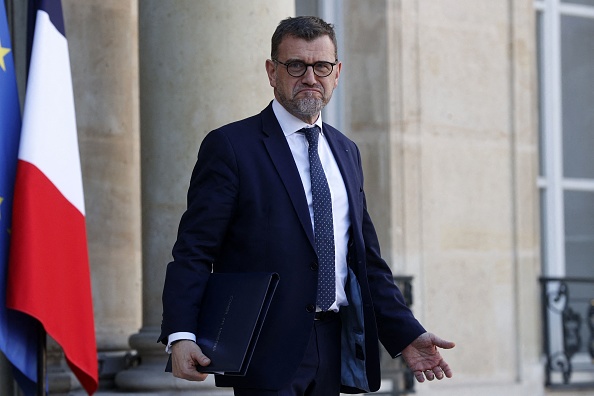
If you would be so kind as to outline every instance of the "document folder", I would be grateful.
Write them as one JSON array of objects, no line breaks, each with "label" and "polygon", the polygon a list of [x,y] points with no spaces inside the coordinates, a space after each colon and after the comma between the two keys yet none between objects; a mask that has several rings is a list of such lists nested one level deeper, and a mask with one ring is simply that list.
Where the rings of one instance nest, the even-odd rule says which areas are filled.
[{"label": "document folder", "polygon": [[[198,321],[197,343],[205,355],[211,359],[211,365],[204,367],[197,365],[198,372],[240,376],[245,375],[263,324],[279,280],[278,273],[267,273],[247,272],[245,273],[212,273],[209,278],[202,301]],[[171,356],[166,366],[166,371],[171,371]]]}]

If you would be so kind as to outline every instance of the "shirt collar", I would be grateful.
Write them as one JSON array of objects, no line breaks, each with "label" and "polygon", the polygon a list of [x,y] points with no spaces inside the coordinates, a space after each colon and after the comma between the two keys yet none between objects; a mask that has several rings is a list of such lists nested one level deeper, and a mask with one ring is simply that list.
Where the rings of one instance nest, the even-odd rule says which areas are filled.
[{"label": "shirt collar", "polygon": [[321,112],[318,118],[314,124],[308,124],[304,122],[288,112],[275,98],[272,104],[273,111],[278,121],[285,136],[287,137],[292,134],[295,133],[303,128],[308,128],[312,127],[316,124],[322,131],[322,117]]}]

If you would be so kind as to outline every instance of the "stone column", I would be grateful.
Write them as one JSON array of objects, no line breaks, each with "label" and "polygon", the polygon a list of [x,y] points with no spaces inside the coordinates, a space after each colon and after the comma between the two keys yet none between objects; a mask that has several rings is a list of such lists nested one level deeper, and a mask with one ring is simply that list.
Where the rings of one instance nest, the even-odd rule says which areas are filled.
[{"label": "stone column", "polygon": [[143,241],[142,330],[130,338],[131,347],[138,350],[141,358],[141,366],[117,374],[116,381],[119,388],[134,391],[154,392],[161,391],[200,389],[213,394],[212,375],[207,383],[194,383],[175,379],[169,374],[163,372],[167,356],[162,345],[156,342],[159,335],[162,309],[161,298],[166,266],[171,259],[171,249],[175,240],[180,217],[186,206],[186,196],[190,174],[196,159],[199,144],[207,132],[221,125],[259,112],[273,97],[264,68],[265,61],[270,55],[270,38],[279,20],[294,14],[294,2],[289,0],[275,1],[262,0],[243,2],[229,0],[195,1],[174,1],[144,0],[139,3],[141,122],[142,205]]},{"label": "stone column", "polygon": [[140,326],[140,276],[141,268],[140,219],[140,138],[138,89],[137,0],[107,0],[95,4],[68,0],[64,5],[70,51],[85,194],[90,258],[91,262],[98,345],[110,350],[126,348],[128,334]]},{"label": "stone column", "polygon": [[[96,332],[102,387],[108,386],[116,372],[111,366],[115,360],[121,361],[129,349],[127,336],[139,328],[141,323],[141,239],[140,216],[140,152],[138,42],[138,0],[107,0],[99,2],[82,2],[75,0],[62,1],[70,55],[85,198],[86,214]],[[54,370],[50,366],[50,383],[66,392],[60,384],[71,384],[69,380],[60,379],[60,373],[70,375],[68,369]],[[61,352],[50,344],[49,352],[55,351],[63,362]]]},{"label": "stone column", "polygon": [[343,3],[344,11],[344,33],[345,53],[340,56],[347,59],[344,69],[343,88],[346,88],[345,101],[345,131],[358,145],[361,151],[365,178],[365,187],[369,211],[377,230],[383,257],[402,274],[401,261],[399,255],[402,251],[402,234],[401,213],[404,209],[400,195],[404,191],[398,186],[402,181],[402,148],[399,143],[402,136],[400,126],[402,111],[399,95],[402,91],[398,85],[402,68],[400,64],[402,47],[397,37],[402,27],[399,23],[398,15],[400,2],[384,1],[364,2],[350,0]]}]

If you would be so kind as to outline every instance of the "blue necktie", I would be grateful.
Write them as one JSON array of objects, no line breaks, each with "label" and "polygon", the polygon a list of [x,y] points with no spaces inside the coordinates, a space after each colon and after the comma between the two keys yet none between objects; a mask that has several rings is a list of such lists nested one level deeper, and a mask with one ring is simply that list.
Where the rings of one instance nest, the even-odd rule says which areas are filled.
[{"label": "blue necktie", "polygon": [[322,311],[327,311],[335,300],[335,250],[333,226],[332,205],[330,190],[328,184],[318,153],[318,140],[320,133],[320,129],[317,125],[315,127],[302,129],[309,144],[308,153],[310,165],[310,172],[314,220],[314,232],[316,249],[318,257],[319,266],[317,300],[317,304]]}]

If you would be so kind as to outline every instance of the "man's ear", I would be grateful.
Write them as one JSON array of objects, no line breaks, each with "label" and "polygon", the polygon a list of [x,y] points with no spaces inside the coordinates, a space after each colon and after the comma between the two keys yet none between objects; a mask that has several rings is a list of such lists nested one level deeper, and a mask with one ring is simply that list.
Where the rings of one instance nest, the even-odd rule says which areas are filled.
[{"label": "man's ear", "polygon": [[266,70],[269,80],[270,86],[276,88],[276,74],[277,70],[275,62],[269,59],[267,59],[265,65]]},{"label": "man's ear", "polygon": [[341,70],[342,66],[342,62],[340,62],[335,66],[334,67],[336,71],[334,84],[335,88],[338,86],[339,77]]}]

